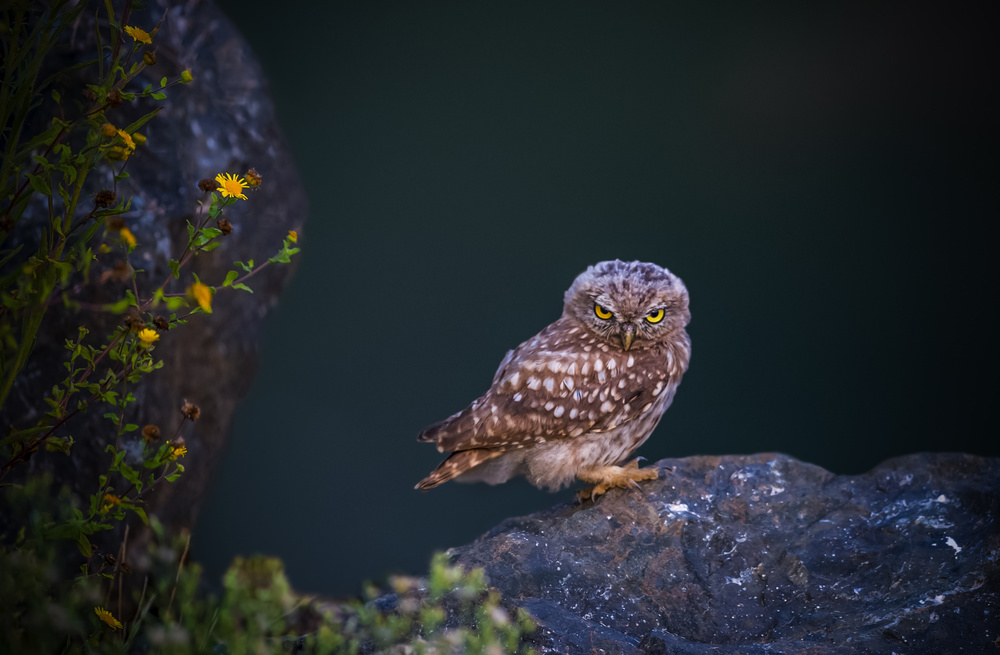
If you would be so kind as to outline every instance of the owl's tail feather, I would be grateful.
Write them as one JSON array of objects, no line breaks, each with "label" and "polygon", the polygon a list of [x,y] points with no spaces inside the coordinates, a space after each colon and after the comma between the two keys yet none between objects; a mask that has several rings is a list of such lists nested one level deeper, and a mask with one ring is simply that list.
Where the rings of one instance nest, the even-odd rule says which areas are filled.
[{"label": "owl's tail feather", "polygon": [[487,461],[502,454],[503,450],[477,449],[454,452],[436,468],[431,474],[416,485],[415,489],[426,491],[458,476]]}]

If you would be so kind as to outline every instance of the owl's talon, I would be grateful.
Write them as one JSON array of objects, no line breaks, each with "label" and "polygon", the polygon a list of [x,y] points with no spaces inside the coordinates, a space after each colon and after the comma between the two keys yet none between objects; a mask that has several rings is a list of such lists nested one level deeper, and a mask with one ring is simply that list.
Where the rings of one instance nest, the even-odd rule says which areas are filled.
[{"label": "owl's talon", "polygon": [[639,481],[656,479],[660,476],[656,468],[639,469],[637,459],[623,466],[610,466],[597,469],[592,469],[579,472],[576,476],[585,482],[593,483],[593,486],[582,489],[578,494],[578,498],[585,499],[588,495],[592,501],[598,496],[602,495],[612,488],[635,489],[640,489]]}]

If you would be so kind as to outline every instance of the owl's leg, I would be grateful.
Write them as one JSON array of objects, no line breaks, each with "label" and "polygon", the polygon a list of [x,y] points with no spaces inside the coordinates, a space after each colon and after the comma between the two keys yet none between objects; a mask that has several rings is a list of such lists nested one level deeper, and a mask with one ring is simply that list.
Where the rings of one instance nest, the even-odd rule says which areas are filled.
[{"label": "owl's leg", "polygon": [[639,469],[640,457],[623,466],[608,466],[582,470],[577,473],[577,478],[593,485],[577,491],[578,499],[582,502],[587,499],[595,499],[612,488],[638,488],[638,481],[658,479],[658,470],[653,468]]}]

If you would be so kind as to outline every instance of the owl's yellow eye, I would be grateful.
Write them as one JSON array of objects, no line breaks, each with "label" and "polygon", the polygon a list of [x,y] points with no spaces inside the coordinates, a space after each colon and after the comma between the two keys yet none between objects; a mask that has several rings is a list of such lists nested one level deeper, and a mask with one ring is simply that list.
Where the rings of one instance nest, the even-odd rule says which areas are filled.
[{"label": "owl's yellow eye", "polygon": [[612,318],[613,313],[605,308],[599,304],[595,304],[595,308],[594,309],[595,313],[600,319],[605,320]]},{"label": "owl's yellow eye", "polygon": [[657,323],[661,321],[664,317],[664,310],[665,309],[661,308],[650,313],[646,316],[646,320],[650,323]]}]

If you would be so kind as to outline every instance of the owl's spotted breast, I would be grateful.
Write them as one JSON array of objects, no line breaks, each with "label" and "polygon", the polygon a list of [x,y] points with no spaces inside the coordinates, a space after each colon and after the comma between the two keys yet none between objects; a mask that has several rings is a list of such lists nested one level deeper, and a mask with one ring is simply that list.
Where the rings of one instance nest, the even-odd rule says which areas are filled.
[{"label": "owl's spotted breast", "polygon": [[[687,321],[687,295],[682,282],[664,269],[650,272],[644,268],[622,262],[627,277],[612,274],[603,280],[611,295],[598,284],[568,298],[561,318],[508,354],[495,376],[491,388],[466,409],[425,430],[418,439],[436,443],[439,451],[455,453],[419,488],[429,488],[455,476],[497,483],[523,473],[538,486],[559,487],[584,468],[611,465],[629,456],[649,435],[670,402],[690,357],[690,342],[683,328]],[[597,329],[579,318],[579,303],[595,315]],[[675,315],[667,330],[655,328],[668,309]],[[480,454],[459,458],[472,465],[460,466],[455,457],[464,452]],[[612,317],[618,324],[605,325]]]}]

